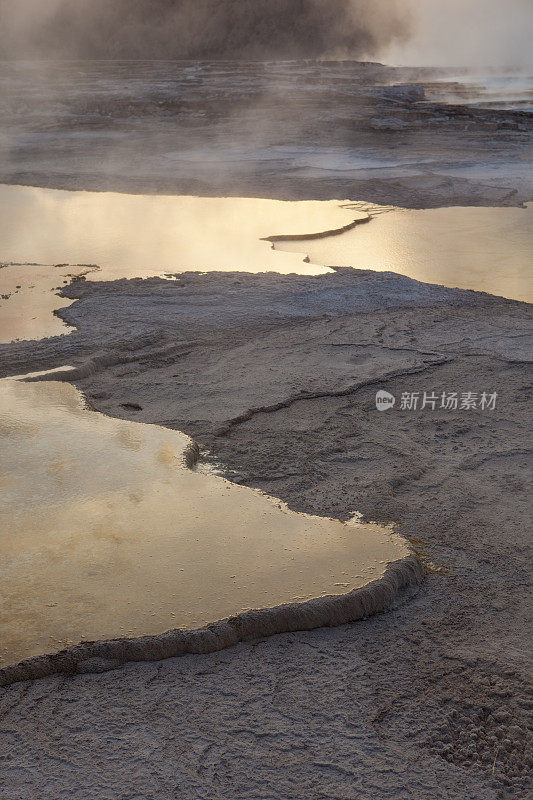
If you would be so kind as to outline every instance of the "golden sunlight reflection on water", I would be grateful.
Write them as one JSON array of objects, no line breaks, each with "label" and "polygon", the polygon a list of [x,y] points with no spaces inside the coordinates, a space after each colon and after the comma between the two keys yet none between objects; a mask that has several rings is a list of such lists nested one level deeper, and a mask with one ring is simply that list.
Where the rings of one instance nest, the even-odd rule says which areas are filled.
[{"label": "golden sunlight reflection on water", "polygon": [[167,272],[219,270],[297,272],[301,274],[320,274],[326,271],[323,267],[305,263],[301,255],[276,251],[264,237],[288,234],[303,234],[341,228],[356,219],[365,219],[367,215],[357,210],[341,206],[341,201],[309,201],[295,202],[242,198],[205,198],[188,196],[134,195],[105,192],[64,191],[22,186],[0,185],[0,260],[4,262],[52,264],[96,264],[102,269],[91,277],[95,280],[103,280],[160,275]]},{"label": "golden sunlight reflection on water", "polygon": [[307,242],[287,241],[275,244],[277,248],[297,253],[304,249],[313,263],[331,266],[351,266],[362,269],[397,272],[424,282],[485,292],[495,295],[533,302],[532,256],[533,252],[533,204],[528,204],[527,208],[499,208],[455,207],[426,210],[397,210],[377,216],[367,225],[359,226],[341,235]]},{"label": "golden sunlight reflection on water", "polygon": [[366,213],[353,205],[344,206],[338,201],[316,202],[312,201],[294,202],[241,198],[204,198],[185,196],[139,195],[54,190],[22,186],[0,185],[0,342],[66,334],[70,329],[52,312],[71,303],[55,293],[74,276],[82,274],[89,280],[113,280],[123,278],[163,276],[182,271],[232,270],[254,272],[269,271],[315,275],[329,272],[327,268],[304,261],[304,253],[287,253],[274,249],[271,242],[262,239],[274,235],[302,235],[338,229],[369,217]]},{"label": "golden sunlight reflection on water", "polygon": [[155,426],[115,419],[87,409],[80,393],[70,384],[58,381],[31,382],[0,379],[0,483],[3,501],[0,507],[0,577],[4,607],[0,622],[0,666],[38,654],[55,652],[77,641],[158,633],[177,627],[194,628],[229,616],[248,608],[263,608],[324,595],[343,594],[380,576],[387,563],[409,554],[404,539],[377,525],[352,524],[290,512],[278,501],[246,487],[237,486],[217,476],[193,472],[183,465],[183,451],[189,440],[181,433]]}]

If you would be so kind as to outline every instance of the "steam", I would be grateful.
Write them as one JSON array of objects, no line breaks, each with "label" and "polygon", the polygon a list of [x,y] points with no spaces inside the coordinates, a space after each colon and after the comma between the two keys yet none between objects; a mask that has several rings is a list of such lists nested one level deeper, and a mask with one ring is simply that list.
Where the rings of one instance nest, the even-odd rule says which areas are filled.
[{"label": "steam", "polygon": [[404,0],[404,7],[412,22],[412,34],[408,41],[394,41],[380,53],[381,57],[391,63],[413,66],[451,66],[481,68],[531,69],[533,65],[533,3],[528,0],[435,0]]},{"label": "steam", "polygon": [[0,0],[0,58],[47,59],[76,58],[87,59],[211,59],[366,58],[376,58],[403,65],[523,67],[533,67],[533,6],[529,0],[421,0]]},{"label": "steam", "polygon": [[365,58],[408,36],[409,16],[403,9],[403,3],[395,0],[282,0],[112,0],[0,0],[0,58],[162,59],[240,59],[313,58],[337,55],[354,58]]}]

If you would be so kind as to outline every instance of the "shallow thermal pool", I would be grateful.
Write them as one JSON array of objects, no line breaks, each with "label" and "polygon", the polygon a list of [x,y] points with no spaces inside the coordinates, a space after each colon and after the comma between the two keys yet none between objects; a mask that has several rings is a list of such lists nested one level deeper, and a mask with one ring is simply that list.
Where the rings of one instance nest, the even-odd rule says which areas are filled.
[{"label": "shallow thermal pool", "polygon": [[251,608],[266,608],[321,596],[343,594],[380,576],[388,563],[409,554],[405,541],[385,527],[337,521],[290,512],[280,501],[215,476],[186,469],[182,457],[189,440],[184,434],[159,427],[110,418],[86,408],[82,395],[68,383],[56,381],[27,382],[11,378],[0,380],[1,501],[0,508],[0,666],[42,653],[52,653],[78,641],[158,633],[174,628],[196,628]]},{"label": "shallow thermal pool", "polygon": [[[174,628],[193,629],[252,608],[265,608],[321,596],[344,594],[382,575],[387,563],[408,555],[407,543],[384,526],[353,524],[289,512],[279,501],[216,476],[186,469],[183,461],[188,437],[160,427],[110,418],[88,409],[76,388],[52,375],[35,383],[11,378],[0,380],[0,427],[2,503],[0,507],[0,666],[40,653],[52,653],[78,641],[158,633]],[[326,264],[393,270],[426,281],[483,290],[521,299],[527,297],[527,272],[531,247],[531,209],[450,209],[410,212],[339,202],[293,203],[265,200],[119,195],[0,186],[0,342],[69,332],[52,311],[69,303],[55,293],[77,274],[91,280],[168,275],[189,269],[297,272],[315,275],[327,271]],[[301,237],[294,240],[271,242],[279,236]],[[323,238],[301,241],[309,235],[327,234]]]},{"label": "shallow thermal pool", "polygon": [[533,301],[532,259],[533,247],[533,204],[528,204],[526,208],[497,208],[455,207],[425,210],[396,210],[377,216],[367,225],[359,226],[342,234],[308,242],[284,241],[276,244],[276,248],[299,253],[304,249],[312,263],[333,266],[349,266],[365,269],[397,272],[424,282],[486,292],[491,294],[529,302]]},{"label": "shallow thermal pool", "polygon": [[486,292],[519,300],[532,301],[531,256],[533,249],[533,204],[520,208],[445,208],[429,210],[404,210],[347,201],[309,201],[295,202],[242,198],[210,198],[52,190],[33,187],[0,185],[0,342],[68,333],[68,329],[52,311],[71,303],[54,293],[78,274],[91,281],[138,277],[167,276],[184,271],[236,270],[254,272],[269,271],[315,275],[325,273],[331,265],[399,272],[420,281]]},{"label": "shallow thermal pool", "polygon": [[276,251],[264,237],[283,235],[302,235],[342,228],[357,219],[366,220],[368,216],[353,204],[342,205],[339,201],[308,201],[292,202],[247,198],[229,198],[156,195],[135,195],[105,192],[68,191],[22,186],[0,185],[0,262],[52,264],[97,265],[101,268],[92,278],[102,280],[160,275],[166,272],[219,270],[297,272],[304,274],[319,274],[326,271],[323,267],[305,263],[301,255]]},{"label": "shallow thermal pool", "polygon": [[53,190],[33,187],[0,185],[0,342],[57,335],[70,330],[52,311],[68,305],[71,301],[56,297],[56,291],[77,275],[84,275],[87,280],[113,280],[123,278],[162,276],[183,271],[235,270],[252,272],[269,271],[315,275],[327,272],[327,268],[304,261],[304,254],[278,251],[264,237],[308,234],[340,229],[368,219],[364,204],[341,204],[337,201],[317,202],[310,201],[296,202],[241,198],[204,198],[183,196],[139,195]]}]

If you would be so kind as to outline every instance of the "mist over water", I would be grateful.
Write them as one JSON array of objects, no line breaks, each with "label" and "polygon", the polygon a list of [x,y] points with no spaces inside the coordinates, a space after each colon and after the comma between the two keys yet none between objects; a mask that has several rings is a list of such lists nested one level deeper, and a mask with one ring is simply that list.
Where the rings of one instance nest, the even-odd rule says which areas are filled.
[{"label": "mist over water", "polygon": [[362,199],[376,203],[425,207],[453,201],[468,205],[482,199],[492,203],[509,197],[510,185],[521,190],[514,202],[529,198],[527,166],[532,97],[507,80],[496,94],[487,92],[484,84],[473,86],[433,70],[388,68],[351,61],[292,61],[263,63],[239,60],[191,62],[136,61],[12,62],[0,69],[0,181],[63,188],[203,195],[269,197],[279,199]]},{"label": "mist over water", "polygon": [[[414,197],[409,186],[393,193],[373,179],[377,168],[388,182],[393,172],[408,181],[416,163],[436,174],[450,166],[468,171],[489,153],[496,170],[509,161],[507,148],[495,147],[495,139],[513,131],[513,171],[523,176],[523,148],[528,118],[448,113],[448,105],[529,113],[533,99],[528,77],[479,74],[486,62],[501,70],[525,66],[532,55],[528,45],[533,11],[527,0],[510,0],[504,5],[491,0],[401,0],[113,0],[0,0],[0,59],[5,59],[0,75],[0,103],[4,114],[0,131],[0,180],[62,187],[234,194],[287,198],[359,197],[381,203],[434,205],[443,199],[430,191]],[[367,59],[411,65],[393,71]],[[445,76],[434,69],[436,64],[454,65]],[[471,187],[466,185],[461,200],[472,196]],[[475,81],[464,70],[476,69]]]}]

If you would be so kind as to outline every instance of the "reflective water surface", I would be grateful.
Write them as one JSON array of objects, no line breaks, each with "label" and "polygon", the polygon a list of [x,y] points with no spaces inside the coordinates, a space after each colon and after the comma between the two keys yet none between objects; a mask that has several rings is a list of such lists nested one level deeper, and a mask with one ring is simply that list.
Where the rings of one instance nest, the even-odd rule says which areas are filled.
[{"label": "reflective water surface", "polygon": [[367,220],[366,205],[324,201],[283,202],[271,200],[240,198],[217,198],[62,191],[30,187],[0,185],[0,343],[17,339],[30,339],[67,333],[70,329],[57,317],[53,316],[53,310],[69,305],[71,301],[57,296],[56,292],[76,275],[84,275],[87,280],[111,280],[123,278],[161,276],[188,270],[276,271],[281,273],[320,274],[329,270],[321,266],[305,262],[303,253],[287,253],[273,249],[272,243],[262,239],[273,235],[302,235],[342,228],[357,220]]},{"label": "reflective water surface", "polygon": [[404,540],[378,525],[351,524],[293,513],[277,501],[249,488],[234,485],[219,477],[190,471],[183,465],[183,451],[189,440],[182,434],[155,426],[113,419],[87,409],[80,393],[72,385],[58,381],[34,382],[6,379],[0,381],[0,498],[0,583],[1,587],[0,664],[11,663],[36,654],[53,652],[77,641],[162,632],[175,627],[196,627],[250,608],[262,608],[323,595],[344,593],[381,575],[387,562],[408,555]]},{"label": "reflective water surface", "polygon": [[298,241],[277,243],[276,248],[301,253],[302,245],[313,263],[397,272],[425,282],[480,291],[519,300],[533,302],[533,203],[524,208],[462,208],[456,207],[425,210],[395,211],[377,216],[367,225],[362,225],[341,235],[303,243]]},{"label": "reflective water surface", "polygon": [[[183,459],[188,438],[176,431],[106,417],[88,409],[76,388],[53,379],[31,383],[11,378],[0,381],[0,586],[0,663],[9,663],[82,640],[157,633],[176,627],[194,628],[245,610],[349,591],[381,575],[386,563],[407,555],[406,542],[379,525],[348,524],[289,512],[279,501],[220,478],[186,469]],[[186,269],[225,269],[324,272],[329,264],[398,271],[422,280],[530,299],[527,280],[531,247],[531,209],[448,208],[435,211],[401,211],[340,202],[300,203],[240,199],[102,194],[0,186],[0,257],[5,264],[0,270],[0,334],[5,340],[69,332],[50,311],[71,301],[56,297],[56,290],[79,274],[88,280],[171,274]],[[260,238],[328,232],[322,239],[269,242]],[[333,236],[330,232],[367,218],[369,211],[371,221]]]},{"label": "reflective water surface", "polygon": [[[78,275],[94,280],[171,275],[176,272],[192,270],[272,271],[316,275],[333,265],[395,271],[426,282],[486,292],[529,302],[533,296],[530,264],[533,247],[533,204],[524,208],[447,208],[409,211],[360,202],[320,201],[289,202],[243,198],[214,198],[63,191],[0,184],[0,342],[64,334],[70,330],[52,311],[70,304],[70,300],[58,297],[56,291]],[[338,230],[367,219],[373,217],[368,225],[357,224],[346,232],[303,241],[298,237]],[[282,235],[296,238],[274,244],[263,239]]]},{"label": "reflective water surface", "polygon": [[18,339],[35,339],[68,333],[71,329],[59,317],[54,315],[55,310],[68,306],[72,301],[57,294],[58,290],[70,282],[74,276],[87,274],[88,270],[60,265],[15,264],[17,265],[0,265],[0,344]]},{"label": "reflective water surface", "polygon": [[290,202],[244,198],[210,198],[186,196],[136,195],[105,192],[64,191],[22,186],[0,185],[0,262],[98,265],[101,271],[87,275],[88,279],[103,280],[160,275],[164,272],[222,270],[296,272],[303,274],[319,274],[325,271],[322,267],[304,263],[302,256],[273,250],[270,242],[261,239],[275,235],[304,234],[341,228],[356,219],[365,219],[367,215],[350,206],[343,208],[340,201],[312,201]]}]

